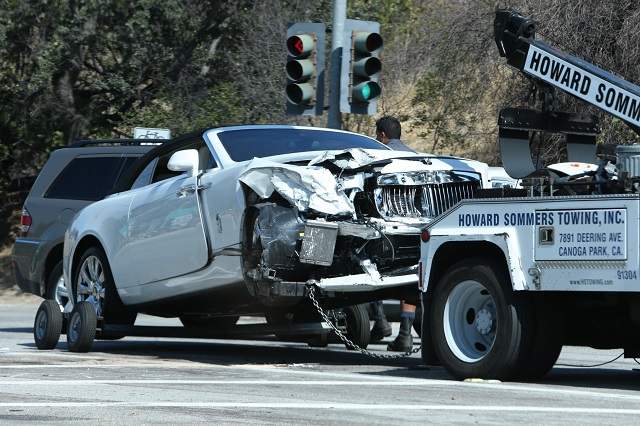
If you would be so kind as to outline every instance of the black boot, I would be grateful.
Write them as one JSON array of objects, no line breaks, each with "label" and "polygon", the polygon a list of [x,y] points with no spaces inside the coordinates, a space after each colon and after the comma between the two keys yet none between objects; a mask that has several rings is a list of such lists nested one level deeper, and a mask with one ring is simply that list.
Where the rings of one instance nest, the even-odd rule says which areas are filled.
[{"label": "black boot", "polygon": [[381,301],[377,301],[375,302],[371,302],[371,308],[372,306],[374,324],[371,330],[370,343],[375,343],[392,334],[392,329],[385,316],[383,308],[383,305]]},{"label": "black boot", "polygon": [[399,334],[393,342],[388,345],[387,350],[397,352],[406,352],[412,350],[413,346],[413,338],[411,333],[411,329],[413,322],[413,318],[407,317],[401,317],[400,328]]},{"label": "black boot", "polygon": [[385,337],[389,337],[392,333],[392,328],[386,319],[381,319],[383,320],[376,321],[373,326],[371,330],[370,337],[370,343],[375,343],[381,341]]}]

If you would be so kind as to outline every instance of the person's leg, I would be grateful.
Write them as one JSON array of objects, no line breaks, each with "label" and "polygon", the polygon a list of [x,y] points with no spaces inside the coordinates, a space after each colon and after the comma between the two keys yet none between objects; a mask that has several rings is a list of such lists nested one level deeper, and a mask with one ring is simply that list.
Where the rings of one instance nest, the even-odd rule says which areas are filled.
[{"label": "person's leg", "polygon": [[394,341],[388,345],[387,349],[390,351],[405,352],[411,350],[413,346],[412,327],[415,316],[416,306],[406,302],[407,301],[401,301],[400,330],[398,335]]},{"label": "person's leg", "polygon": [[392,330],[391,326],[388,322],[384,313],[383,305],[383,301],[375,301],[370,303],[373,313],[373,318],[374,324],[371,330],[370,342],[375,343],[392,334]]}]

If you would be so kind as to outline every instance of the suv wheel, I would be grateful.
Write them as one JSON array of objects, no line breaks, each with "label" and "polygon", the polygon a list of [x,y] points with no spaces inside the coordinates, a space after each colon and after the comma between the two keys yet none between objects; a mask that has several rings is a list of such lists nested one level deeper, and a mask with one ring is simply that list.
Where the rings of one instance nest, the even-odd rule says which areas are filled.
[{"label": "suv wheel", "polygon": [[69,295],[64,283],[62,267],[63,267],[63,262],[59,261],[54,267],[49,274],[46,285],[46,290],[45,299],[56,300],[62,311],[69,301]]}]

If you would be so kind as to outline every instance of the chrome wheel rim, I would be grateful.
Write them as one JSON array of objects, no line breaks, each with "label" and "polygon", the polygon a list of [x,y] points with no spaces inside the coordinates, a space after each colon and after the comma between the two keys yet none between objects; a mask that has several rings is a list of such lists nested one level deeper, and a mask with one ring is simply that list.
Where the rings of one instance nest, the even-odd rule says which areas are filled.
[{"label": "chrome wheel rim", "polygon": [[36,335],[39,340],[43,340],[46,334],[46,331],[48,323],[48,319],[45,311],[43,310],[38,313],[36,320],[36,330],[35,328]]},{"label": "chrome wheel rim", "polygon": [[98,317],[103,315],[105,292],[105,277],[104,268],[101,262],[97,257],[92,255],[86,258],[80,267],[78,278],[77,293],[77,302],[85,301],[91,304],[94,308]]},{"label": "chrome wheel rim", "polygon": [[55,292],[54,296],[56,301],[60,307],[63,312],[65,307],[69,301],[69,296],[68,291],[65,285],[63,275],[60,275],[56,283]]},{"label": "chrome wheel rim", "polygon": [[495,301],[487,289],[480,283],[474,280],[467,280],[456,285],[448,296],[443,316],[444,332],[447,343],[450,349],[459,360],[469,363],[477,362],[484,358],[491,350],[494,344],[498,325]]}]

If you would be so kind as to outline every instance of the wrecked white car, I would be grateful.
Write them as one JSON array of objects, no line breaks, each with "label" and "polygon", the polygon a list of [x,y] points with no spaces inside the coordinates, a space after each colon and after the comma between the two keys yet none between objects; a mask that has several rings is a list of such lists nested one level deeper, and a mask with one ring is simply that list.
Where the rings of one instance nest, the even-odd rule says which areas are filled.
[{"label": "wrecked white car", "polygon": [[130,323],[137,312],[180,317],[185,324],[224,317],[230,322],[242,314],[293,314],[310,310],[306,287],[314,285],[319,299],[326,307],[339,307],[384,298],[411,298],[417,295],[417,269],[420,233],[425,224],[464,198],[471,197],[478,188],[490,186],[486,164],[468,160],[392,151],[372,138],[348,132],[304,127],[258,125],[216,128],[181,138],[154,149],[140,160],[122,191],[82,209],[68,229],[64,249],[64,277],[73,300],[93,303],[99,316],[111,322]]}]

